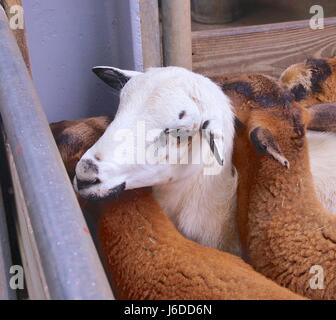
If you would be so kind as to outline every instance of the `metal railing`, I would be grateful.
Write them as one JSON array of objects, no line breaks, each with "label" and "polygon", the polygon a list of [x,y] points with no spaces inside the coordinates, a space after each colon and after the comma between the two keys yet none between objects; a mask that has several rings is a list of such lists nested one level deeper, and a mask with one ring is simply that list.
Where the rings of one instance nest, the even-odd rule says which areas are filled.
[{"label": "metal railing", "polygon": [[10,247],[7,227],[6,224],[6,217],[4,205],[2,195],[2,191],[0,186],[0,300],[12,300],[16,299],[16,295],[14,291],[10,287],[10,275],[9,271],[12,264],[11,259]]},{"label": "metal railing", "polygon": [[113,299],[113,295],[78,203],[52,135],[46,118],[16,42],[8,25],[8,21],[4,11],[0,6],[0,111],[13,162],[12,169],[16,170],[23,200],[27,209],[27,217],[22,218],[23,223],[29,223],[26,227],[28,236],[34,239],[37,253],[31,258],[41,260],[36,264],[41,266],[41,270],[34,270],[42,273],[44,297],[54,299]]}]

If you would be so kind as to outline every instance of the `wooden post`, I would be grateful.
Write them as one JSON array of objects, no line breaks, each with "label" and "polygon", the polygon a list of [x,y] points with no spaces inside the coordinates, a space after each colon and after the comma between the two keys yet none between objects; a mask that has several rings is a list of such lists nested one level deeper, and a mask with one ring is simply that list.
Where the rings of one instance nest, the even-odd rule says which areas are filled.
[{"label": "wooden post", "polygon": [[173,65],[192,69],[192,55],[191,22],[191,17],[190,0],[161,0],[162,10],[161,8],[162,16],[163,40],[163,49],[164,65],[167,66]]},{"label": "wooden post", "polygon": [[151,67],[162,67],[161,44],[160,26],[159,17],[159,13],[158,0],[139,0],[140,8],[141,30],[142,43],[143,61],[144,69]]},{"label": "wooden post", "polygon": [[[16,29],[18,30],[13,30],[14,35],[16,39],[24,60],[28,69],[28,70],[31,75],[31,68],[29,56],[29,52],[27,46],[26,40],[25,33],[24,29]],[[22,6],[22,1],[20,0],[0,0],[0,4],[4,6],[6,13],[9,19],[11,17],[10,8],[15,5],[19,5]]]}]

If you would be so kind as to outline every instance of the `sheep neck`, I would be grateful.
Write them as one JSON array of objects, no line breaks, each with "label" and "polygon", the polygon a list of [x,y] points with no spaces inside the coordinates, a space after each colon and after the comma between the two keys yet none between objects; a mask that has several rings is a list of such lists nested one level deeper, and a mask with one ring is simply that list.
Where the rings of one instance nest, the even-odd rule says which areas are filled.
[{"label": "sheep neck", "polygon": [[[257,242],[260,243],[260,237],[263,237],[263,243],[270,243],[270,235],[268,230],[272,229],[272,233],[279,231],[279,235],[290,226],[300,226],[299,230],[291,230],[286,238],[295,237],[298,232],[304,232],[305,228],[317,228],[323,224],[323,210],[321,205],[317,198],[310,169],[307,144],[307,140],[303,139],[303,145],[295,147],[294,142],[289,139],[290,143],[280,146],[290,163],[290,170],[284,167],[269,156],[257,156],[251,147],[247,147],[248,155],[236,161],[238,171],[241,177],[238,189],[238,219],[242,243],[244,250],[247,248],[255,252],[261,249],[251,249]],[[239,148],[239,141],[237,145]]]},{"label": "sheep neck", "polygon": [[155,197],[170,218],[181,232],[188,238],[207,246],[214,247],[239,255],[240,255],[240,247],[238,233],[235,216],[236,206],[236,198],[237,176],[236,172],[232,165],[231,161],[222,167],[221,171],[218,175],[210,176],[203,175],[203,169],[186,179],[173,183],[157,186],[153,188]]},{"label": "sheep neck", "polygon": [[316,203],[316,197],[311,173],[306,139],[304,145],[301,151],[298,147],[293,153],[293,150],[284,151],[290,163],[290,168],[287,169],[270,157],[264,157],[256,158],[255,172],[256,176],[250,188],[250,198],[252,202],[250,205],[250,212],[252,212],[253,206],[257,207],[255,211],[259,215],[263,217],[271,216],[282,212],[288,207],[294,214],[299,215],[306,204],[311,205],[313,199]]}]

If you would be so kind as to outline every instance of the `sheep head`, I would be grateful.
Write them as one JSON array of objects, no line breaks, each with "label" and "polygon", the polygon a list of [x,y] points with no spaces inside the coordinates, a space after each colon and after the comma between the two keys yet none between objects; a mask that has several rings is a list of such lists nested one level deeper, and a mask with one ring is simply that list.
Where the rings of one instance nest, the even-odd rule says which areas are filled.
[{"label": "sheep head", "polygon": [[223,89],[232,99],[235,109],[237,120],[237,137],[246,139],[258,155],[271,157],[285,167],[289,168],[290,164],[290,158],[296,155],[305,145],[305,133],[306,129],[321,131],[335,132],[336,118],[336,109],[334,104],[314,105],[309,108],[305,108],[297,102],[293,94],[281,86],[275,79],[262,75],[248,75],[235,80],[228,81],[222,84]]},{"label": "sheep head", "polygon": [[336,101],[336,58],[322,59],[315,59],[311,58],[302,63],[295,64],[287,68],[282,74],[280,78],[281,84],[287,89],[291,91],[295,98],[295,100],[307,107],[313,104],[332,102]]},{"label": "sheep head", "polygon": [[288,159],[296,158],[307,144],[305,140],[305,135],[306,129],[323,132],[336,132],[336,104],[322,104],[314,105],[309,108],[305,108],[293,101],[287,105],[278,106],[274,109],[252,110],[247,126],[249,131],[249,138],[257,153],[263,155],[267,155],[272,157],[282,165],[288,168],[290,167],[290,162]]},{"label": "sheep head", "polygon": [[[120,96],[120,102],[116,116],[103,135],[83,156],[76,167],[76,176],[74,180],[74,186],[81,196],[88,199],[103,199],[114,195],[125,189],[132,189],[175,182],[203,170],[205,166],[214,167],[216,172],[219,166],[231,160],[234,131],[234,118],[229,99],[215,83],[202,76],[181,68],[173,67],[150,69],[144,73],[126,71],[110,67],[95,67],[94,72]],[[209,162],[208,154],[215,155]]]}]

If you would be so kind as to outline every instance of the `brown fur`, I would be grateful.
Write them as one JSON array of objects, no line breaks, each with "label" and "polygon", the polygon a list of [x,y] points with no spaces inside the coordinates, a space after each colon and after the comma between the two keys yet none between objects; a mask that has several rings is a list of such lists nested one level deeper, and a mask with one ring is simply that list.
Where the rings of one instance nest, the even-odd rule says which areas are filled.
[{"label": "brown fur", "polygon": [[[254,96],[269,95],[264,101],[270,101],[268,106],[262,105],[243,92],[235,90],[227,92],[233,99],[238,117],[242,124],[237,131],[234,155],[234,162],[239,172],[238,203],[238,218],[243,245],[251,263],[258,271],[280,284],[298,293],[314,299],[336,299],[336,218],[323,209],[315,194],[308,156],[307,143],[305,136],[305,128],[310,118],[308,111],[295,102],[288,103],[288,94],[273,80],[272,89],[270,79],[266,77],[253,76],[243,80],[252,87]],[[258,155],[251,142],[249,135],[252,129],[257,127],[266,128],[275,137],[281,151],[290,162],[290,170],[283,166],[268,155]],[[311,290],[308,283],[313,276],[309,271],[313,265],[322,265],[325,275],[325,290]],[[284,97],[277,98],[278,104],[274,106],[274,97]],[[234,87],[231,81],[230,88]],[[240,150],[245,150],[243,155]]]},{"label": "brown fur", "polygon": [[[279,286],[253,270],[250,266],[237,257],[217,250],[204,247],[184,238],[169,220],[148,191],[142,190],[125,192],[118,201],[99,204],[81,201],[82,208],[89,210],[92,214],[103,213],[99,226],[99,241],[116,296],[120,299],[301,299],[301,297]],[[87,123],[80,125],[81,121],[77,122],[62,122],[51,126],[64,161],[70,175],[73,175],[73,168],[78,159],[79,155],[84,153],[98,137],[101,132],[91,128],[87,130]],[[103,129],[107,122],[103,118],[99,126],[94,126]],[[81,143],[72,143],[79,139]]]},{"label": "brown fur", "polygon": [[286,69],[281,75],[280,80],[283,86],[288,89],[294,94],[296,101],[300,102],[304,107],[308,107],[314,104],[322,103],[335,102],[336,100],[336,58],[330,58],[328,59],[308,59],[306,62],[293,65]]},{"label": "brown fur", "polygon": [[100,242],[104,255],[107,260],[108,270],[112,276],[112,281],[114,292],[119,299],[300,299],[296,295],[276,285],[256,272],[239,258],[224,252],[202,246],[185,238],[180,234],[155,201],[149,192],[137,190],[125,193],[123,197],[117,202],[103,205],[100,210],[105,213],[100,222]]},{"label": "brown fur", "polygon": [[75,173],[75,166],[85,152],[99,139],[106,129],[109,124],[111,123],[112,119],[108,117],[103,116],[99,117],[90,118],[74,121],[63,121],[50,124],[50,128],[51,128],[70,179],[73,180]]},{"label": "brown fur", "polygon": [[335,110],[336,104],[334,103],[328,103],[324,104],[320,104],[316,105],[310,107],[310,110],[314,116],[312,121],[310,122],[309,126],[309,130],[319,131],[336,132],[336,117]]}]

